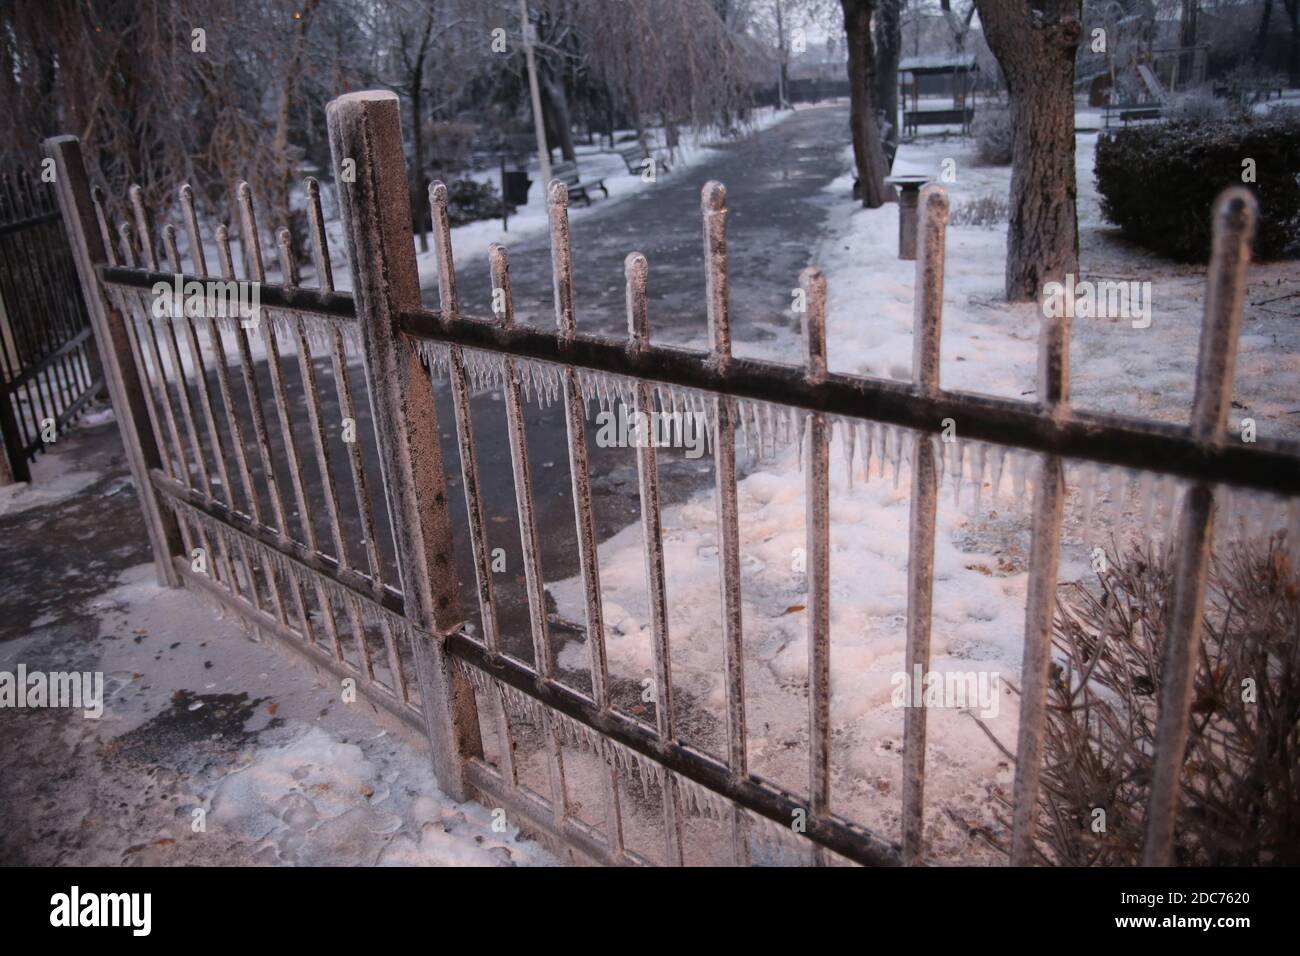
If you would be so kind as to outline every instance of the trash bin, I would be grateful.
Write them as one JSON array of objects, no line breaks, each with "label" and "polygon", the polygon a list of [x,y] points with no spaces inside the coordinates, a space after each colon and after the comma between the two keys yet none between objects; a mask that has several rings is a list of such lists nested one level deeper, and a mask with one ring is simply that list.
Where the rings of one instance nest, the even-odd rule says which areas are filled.
[{"label": "trash bin", "polygon": [[503,197],[506,202],[517,207],[526,205],[528,201],[528,194],[532,181],[528,177],[525,170],[503,172]]}]

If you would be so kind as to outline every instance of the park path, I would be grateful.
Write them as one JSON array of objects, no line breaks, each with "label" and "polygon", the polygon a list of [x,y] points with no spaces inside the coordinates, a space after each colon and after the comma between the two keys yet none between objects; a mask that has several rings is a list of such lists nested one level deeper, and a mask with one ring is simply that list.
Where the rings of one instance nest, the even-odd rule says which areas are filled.
[{"label": "park path", "polygon": [[[641,251],[649,261],[649,302],[653,336],[668,345],[705,344],[704,282],[700,196],[703,183],[715,179],[727,186],[729,264],[734,333],[739,343],[766,340],[779,328],[793,327],[790,294],[819,239],[827,213],[825,186],[844,171],[840,156],[847,141],[848,106],[833,104],[798,111],[774,126],[743,139],[718,145],[713,154],[689,168],[661,174],[656,183],[635,195],[619,198],[615,183],[611,199],[596,198],[590,214],[575,218],[572,225],[573,266],[578,322],[583,331],[625,335],[623,260],[630,251]],[[508,243],[517,319],[546,328],[554,325],[549,237],[542,233]],[[490,315],[491,291],[485,255],[457,261],[457,278],[463,308],[472,315]],[[425,289],[426,302],[437,303],[431,276]]]},{"label": "park path", "polygon": [[[797,321],[791,310],[791,292],[822,237],[835,198],[824,189],[845,170],[841,157],[847,138],[848,106],[836,104],[800,111],[762,132],[722,146],[695,166],[663,175],[652,188],[617,201],[597,199],[591,214],[573,219],[572,236],[576,312],[579,329],[621,337],[626,334],[623,260],[630,251],[641,251],[649,261],[648,299],[652,338],[660,344],[707,347],[700,193],[705,182],[715,179],[727,186],[729,266],[733,339],[738,355],[765,342],[765,351],[785,340],[797,342]],[[500,393],[486,392],[472,399],[476,449],[491,547],[505,549],[505,572],[494,577],[505,645],[529,659],[527,612],[510,457]],[[559,407],[541,408],[534,404],[525,407],[545,580],[560,581],[579,572],[564,419]],[[640,518],[634,450],[597,447],[595,422],[588,420],[588,444],[597,535],[601,542]],[[549,236],[540,233],[508,246],[517,321],[547,328],[555,326]],[[445,385],[438,389],[438,403],[457,544],[457,559],[467,611],[474,607],[472,566],[450,395]],[[673,449],[659,453],[663,505],[677,503],[713,483],[711,458],[690,459]],[[491,289],[485,255],[458,259],[456,269],[462,309],[472,315],[490,317]],[[563,622],[552,622],[558,644],[565,639]],[[436,289],[425,288],[426,303],[436,304]]]}]

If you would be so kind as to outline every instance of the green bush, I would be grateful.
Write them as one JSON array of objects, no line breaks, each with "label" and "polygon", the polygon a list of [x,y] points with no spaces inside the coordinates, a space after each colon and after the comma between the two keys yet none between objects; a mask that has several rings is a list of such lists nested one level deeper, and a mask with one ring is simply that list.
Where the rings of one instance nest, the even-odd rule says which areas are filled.
[{"label": "green bush", "polygon": [[1255,182],[1245,184],[1254,191],[1260,206],[1260,219],[1254,245],[1255,259],[1282,258],[1294,249],[1300,224],[1300,112],[1277,110],[1266,116],[1203,120],[1182,119],[1155,125],[1125,128],[1099,137],[1096,149],[1095,175],[1105,217],[1120,227],[1128,238],[1157,252],[1182,261],[1205,261],[1209,256],[1211,236],[1211,210],[1214,199],[1227,186],[1243,183],[1244,161],[1253,159]]},{"label": "green bush", "polygon": [[479,182],[472,179],[465,178],[453,181],[447,185],[448,191],[448,217],[451,225],[456,226],[484,219],[500,218],[502,209],[502,200],[495,186],[489,182]]}]

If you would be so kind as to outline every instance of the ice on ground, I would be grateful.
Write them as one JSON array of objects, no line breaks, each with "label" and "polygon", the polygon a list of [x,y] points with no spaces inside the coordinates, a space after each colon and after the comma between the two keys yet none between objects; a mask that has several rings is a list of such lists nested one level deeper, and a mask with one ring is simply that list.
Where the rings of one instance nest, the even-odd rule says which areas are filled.
[{"label": "ice on ground", "polygon": [[[31,463],[32,481],[0,486],[0,516],[12,515],[39,508],[51,506],[83,492],[102,478],[99,472],[77,469],[71,459],[61,453],[56,440]],[[112,419],[111,408],[95,411],[84,417],[88,426]]]}]

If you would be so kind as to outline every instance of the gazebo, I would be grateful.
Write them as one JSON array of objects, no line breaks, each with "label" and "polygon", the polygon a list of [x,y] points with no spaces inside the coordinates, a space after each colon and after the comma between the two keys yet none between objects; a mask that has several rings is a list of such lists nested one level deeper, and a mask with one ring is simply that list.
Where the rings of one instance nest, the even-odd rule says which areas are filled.
[{"label": "gazebo", "polygon": [[[975,74],[979,71],[974,53],[950,54],[942,53],[908,57],[901,60],[898,67],[900,101],[903,105],[903,135],[914,135],[920,126],[961,124],[963,134],[969,133],[974,114],[973,93]],[[946,77],[953,100],[951,108],[941,106],[922,108],[920,100],[921,86],[940,86],[931,80],[937,77]]]}]

